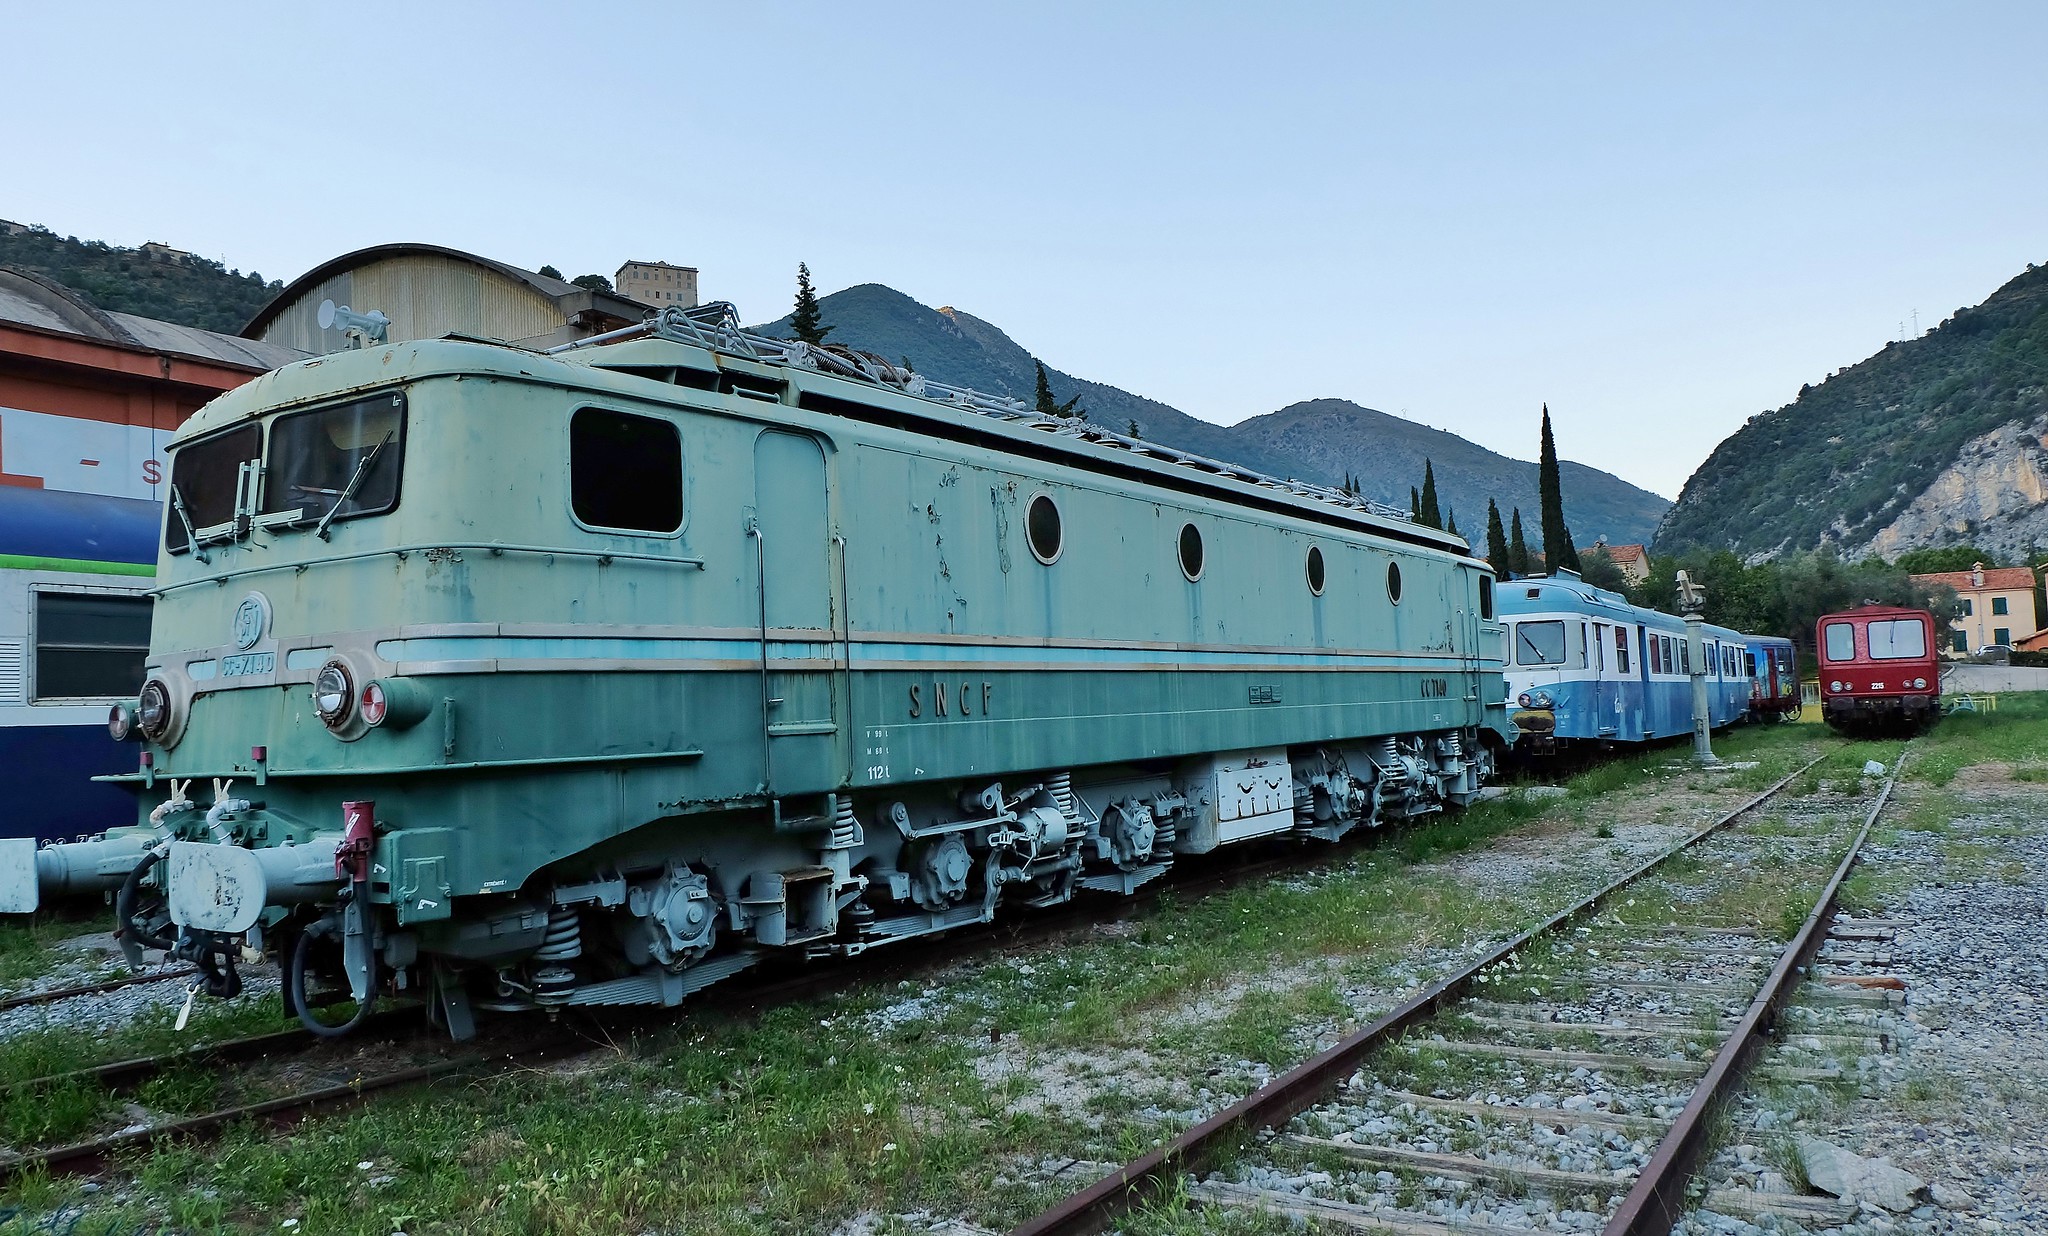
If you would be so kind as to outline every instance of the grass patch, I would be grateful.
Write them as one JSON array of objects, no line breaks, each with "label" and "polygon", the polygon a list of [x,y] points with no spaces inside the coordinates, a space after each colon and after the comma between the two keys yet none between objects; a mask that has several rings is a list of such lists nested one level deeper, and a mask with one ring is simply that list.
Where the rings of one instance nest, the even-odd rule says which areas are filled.
[{"label": "grass patch", "polygon": [[83,918],[75,914],[43,912],[37,914],[0,918],[0,990],[13,988],[43,977],[73,953],[58,946],[79,936],[112,931],[111,915]]}]

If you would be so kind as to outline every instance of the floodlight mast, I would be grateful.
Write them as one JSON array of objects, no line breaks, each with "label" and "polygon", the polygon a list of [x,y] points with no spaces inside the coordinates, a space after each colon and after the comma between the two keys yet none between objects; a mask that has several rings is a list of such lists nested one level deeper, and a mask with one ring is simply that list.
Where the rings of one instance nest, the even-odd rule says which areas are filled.
[{"label": "floodlight mast", "polygon": [[1719,763],[1711,748],[1711,716],[1709,707],[1707,681],[1707,661],[1702,629],[1705,587],[1691,579],[1687,571],[1681,570],[1676,574],[1677,596],[1687,630],[1694,744],[1693,757],[1696,763],[1710,767]]}]

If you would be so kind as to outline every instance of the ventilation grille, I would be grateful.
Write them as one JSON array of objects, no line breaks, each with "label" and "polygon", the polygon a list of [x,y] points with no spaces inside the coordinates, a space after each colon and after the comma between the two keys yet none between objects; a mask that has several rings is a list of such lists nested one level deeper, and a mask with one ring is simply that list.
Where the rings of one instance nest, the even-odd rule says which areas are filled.
[{"label": "ventilation grille", "polygon": [[0,641],[0,706],[18,706],[25,704],[24,644],[17,641]]}]

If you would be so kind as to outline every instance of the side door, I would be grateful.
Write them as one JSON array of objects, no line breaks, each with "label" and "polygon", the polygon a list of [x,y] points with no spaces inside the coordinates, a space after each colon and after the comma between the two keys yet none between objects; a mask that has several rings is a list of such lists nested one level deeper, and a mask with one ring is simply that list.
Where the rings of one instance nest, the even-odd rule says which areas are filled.
[{"label": "side door", "polygon": [[1596,734],[1604,738],[1616,737],[1619,731],[1621,716],[1621,692],[1613,652],[1609,646],[1612,628],[1607,624],[1595,621],[1591,626],[1592,664],[1595,686]]},{"label": "side door", "polygon": [[843,597],[836,574],[827,463],[821,443],[811,435],[773,429],[762,431],[754,445],[755,503],[746,525],[754,544],[761,690],[762,782],[769,796],[824,792],[841,784],[846,766],[844,726],[847,663]]}]

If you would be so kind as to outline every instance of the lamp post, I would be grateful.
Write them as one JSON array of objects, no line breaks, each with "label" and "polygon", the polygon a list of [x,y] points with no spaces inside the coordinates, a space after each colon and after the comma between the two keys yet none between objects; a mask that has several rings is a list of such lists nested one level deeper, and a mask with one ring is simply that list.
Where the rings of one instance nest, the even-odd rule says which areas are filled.
[{"label": "lamp post", "polygon": [[1694,748],[1693,757],[1696,763],[1710,767],[1719,763],[1711,748],[1711,718],[1708,699],[1705,649],[1702,633],[1705,587],[1691,580],[1687,571],[1681,570],[1676,575],[1677,595],[1687,629],[1688,667],[1691,684]]}]

